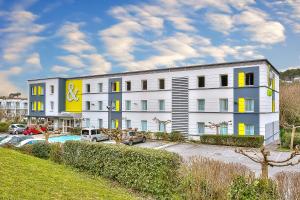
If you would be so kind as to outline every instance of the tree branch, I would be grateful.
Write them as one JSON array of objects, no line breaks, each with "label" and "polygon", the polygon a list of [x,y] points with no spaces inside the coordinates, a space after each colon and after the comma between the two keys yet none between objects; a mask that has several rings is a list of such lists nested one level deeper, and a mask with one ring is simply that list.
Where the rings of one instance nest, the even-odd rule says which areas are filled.
[{"label": "tree branch", "polygon": [[258,160],[245,153],[242,149],[236,149],[235,152],[243,155],[247,157],[253,161],[257,163],[261,163],[263,161],[259,160]]}]

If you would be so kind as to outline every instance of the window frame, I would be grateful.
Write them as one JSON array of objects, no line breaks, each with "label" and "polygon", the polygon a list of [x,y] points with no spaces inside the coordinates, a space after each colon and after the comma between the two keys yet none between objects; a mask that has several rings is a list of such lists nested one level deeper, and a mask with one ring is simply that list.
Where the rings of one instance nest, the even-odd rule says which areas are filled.
[{"label": "window frame", "polygon": [[[126,109],[126,111],[131,111],[131,100],[125,100],[125,109]],[[128,105],[130,106],[128,107]],[[129,108],[129,109],[128,109]]]},{"label": "window frame", "polygon": [[[126,119],[125,123],[127,124],[125,124],[127,129],[132,128],[131,120],[130,119]],[[129,122],[129,123],[128,124],[128,122]],[[129,125],[131,126],[128,126]]]},{"label": "window frame", "polygon": [[[197,133],[198,135],[202,135],[205,134],[205,122],[197,122]],[[200,132],[200,125],[199,127],[200,124],[203,125],[203,132]]]},{"label": "window frame", "polygon": [[[148,87],[147,80],[141,80],[141,89],[144,90],[148,90]],[[144,82],[145,84],[145,89],[144,86]]]},{"label": "window frame", "polygon": [[[125,83],[126,87],[126,91],[131,91],[131,81],[126,81]],[[129,89],[128,90],[128,88],[129,88]]]},{"label": "window frame", "polygon": [[[148,131],[147,130],[148,128],[148,124],[147,120],[141,120],[141,131]],[[145,123],[146,129],[144,130],[143,123]]]},{"label": "window frame", "polygon": [[103,128],[103,119],[102,118],[98,118],[98,128]]},{"label": "window frame", "polygon": [[89,82],[88,84],[87,82],[86,86],[85,90],[86,88],[86,93],[91,93],[91,86]]},{"label": "window frame", "polygon": [[90,101],[86,101],[86,106],[85,104],[86,107],[87,112],[88,111],[91,110],[91,102]]},{"label": "window frame", "polygon": [[54,94],[54,85],[50,85],[50,94]]},{"label": "window frame", "polygon": [[54,101],[50,101],[50,111],[54,111]]},{"label": "window frame", "polygon": [[[229,110],[228,98],[220,98],[219,101],[219,111],[222,112],[228,112]],[[222,110],[221,107],[222,104],[220,103],[224,100],[228,103],[224,105],[227,105],[227,109],[226,110]]]},{"label": "window frame", "polygon": [[[158,123],[158,130],[159,132],[166,132],[166,124],[162,122],[161,121]],[[163,130],[161,130],[161,127],[163,127]],[[161,126],[161,125],[163,125]]]},{"label": "window frame", "polygon": [[[252,124],[245,124],[245,135],[255,135],[255,126]],[[248,126],[249,127],[253,127],[253,134],[250,133],[250,134],[246,132],[250,130],[247,130]]]},{"label": "window frame", "polygon": [[98,110],[102,111],[103,109],[103,101],[98,101]]},{"label": "window frame", "polygon": [[[255,110],[255,100],[250,98],[245,98],[245,112],[254,112]],[[248,107],[247,104],[248,106],[247,101],[252,101],[253,103],[253,110],[247,110]]]},{"label": "window frame", "polygon": [[[198,84],[197,83],[198,88],[204,88],[205,86],[205,76],[198,76],[197,78],[197,82]],[[200,78],[203,78],[203,86],[200,86]]]},{"label": "window frame", "polygon": [[[165,111],[165,100],[164,99],[160,99],[158,100],[159,104],[159,111]],[[161,102],[163,102],[163,107],[161,107]],[[161,108],[162,108],[162,109],[161,110]]]},{"label": "window frame", "polygon": [[[147,111],[148,109],[148,101],[146,100],[141,100],[141,110],[143,111]],[[145,104],[145,108],[144,110],[144,106]]]},{"label": "window frame", "polygon": [[[197,111],[201,112],[205,112],[205,99],[197,99]],[[203,101],[204,103],[203,108],[201,111],[200,106],[200,101]]]},{"label": "window frame", "polygon": [[[221,74],[220,77],[220,87],[228,87],[229,83],[228,82],[228,74]],[[223,79],[221,78],[226,77],[226,83],[228,84],[224,85],[223,84]]]},{"label": "window frame", "polygon": [[[164,78],[160,78],[159,80],[158,78],[159,86],[159,88],[158,86],[159,90],[165,90],[165,79]],[[163,85],[162,83],[163,88],[161,88],[161,81],[163,81]]]},{"label": "window frame", "polygon": [[[228,123],[224,123],[220,124],[220,126],[219,131],[220,135],[228,135]],[[226,128],[226,133],[222,133],[221,129],[222,131],[224,127],[223,125],[227,125],[225,126]]]},{"label": "window frame", "polygon": [[98,92],[101,93],[103,92],[103,83],[101,82],[102,83],[98,83]]},{"label": "window frame", "polygon": [[[246,72],[245,75],[245,86],[254,86],[255,82],[254,81],[254,72]],[[250,77],[247,83],[247,76],[249,75],[252,74],[252,80],[252,84],[248,84],[248,82],[251,82],[251,81]]]}]

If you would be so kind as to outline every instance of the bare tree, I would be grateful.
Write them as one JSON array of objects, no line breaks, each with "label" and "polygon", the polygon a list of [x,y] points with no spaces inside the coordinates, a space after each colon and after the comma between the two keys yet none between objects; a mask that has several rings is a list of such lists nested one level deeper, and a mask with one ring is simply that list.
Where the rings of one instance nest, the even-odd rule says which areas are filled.
[{"label": "bare tree", "polygon": [[216,129],[216,135],[217,135],[219,134],[219,130],[222,125],[231,125],[232,123],[232,121],[225,121],[217,123],[209,122],[208,121],[208,125],[205,125],[205,127],[209,127],[211,129]]},{"label": "bare tree", "polygon": [[112,139],[117,143],[115,144],[120,144],[122,142],[123,138],[123,136],[127,134],[129,130],[137,131],[137,129],[122,129],[124,130],[117,128],[118,129],[113,129],[101,128],[100,131],[104,134],[108,136],[108,137]]},{"label": "bare tree", "polygon": [[298,83],[289,84],[285,83],[281,83],[280,88],[280,124],[283,128],[292,130],[290,149],[293,150],[294,146],[294,139],[295,133],[297,128],[300,128],[300,84]]},{"label": "bare tree", "polygon": [[234,151],[247,157],[251,160],[261,165],[261,177],[264,179],[268,179],[268,168],[269,166],[273,167],[275,166],[277,167],[292,166],[296,165],[300,163],[300,157],[296,162],[294,158],[299,155],[299,149],[297,145],[295,149],[290,155],[290,156],[285,159],[281,160],[274,160],[269,158],[270,154],[270,150],[269,152],[265,147],[266,146],[262,146],[260,149],[260,151],[258,152],[254,150],[243,150],[242,148],[238,148]]}]

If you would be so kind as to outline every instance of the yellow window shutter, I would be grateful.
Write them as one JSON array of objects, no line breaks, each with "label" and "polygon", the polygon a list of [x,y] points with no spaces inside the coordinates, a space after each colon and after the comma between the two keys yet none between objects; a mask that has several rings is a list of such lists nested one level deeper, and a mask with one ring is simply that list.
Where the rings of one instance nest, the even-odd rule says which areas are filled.
[{"label": "yellow window shutter", "polygon": [[118,100],[116,100],[115,105],[116,106],[115,111],[120,111],[120,101]]},{"label": "yellow window shutter", "polygon": [[41,102],[39,100],[38,105],[38,109],[36,110],[40,111],[41,109]]},{"label": "yellow window shutter", "polygon": [[115,127],[118,128],[119,126],[119,122],[117,118],[115,121]]},{"label": "yellow window shutter", "polygon": [[245,112],[245,99],[243,98],[239,98],[238,101],[238,112]]},{"label": "yellow window shutter", "polygon": [[33,89],[34,90],[33,95],[37,95],[37,87],[35,85]]},{"label": "yellow window shutter", "polygon": [[36,111],[36,101],[34,101],[33,104],[33,110]]},{"label": "yellow window shutter", "polygon": [[275,112],[275,100],[272,100],[272,112]]},{"label": "yellow window shutter", "polygon": [[245,73],[243,72],[239,72],[238,75],[238,87],[244,87],[245,85]]},{"label": "yellow window shutter", "polygon": [[245,135],[245,124],[243,123],[239,123],[238,126],[238,134],[241,135]]},{"label": "yellow window shutter", "polygon": [[119,92],[120,90],[120,82],[118,81],[116,81],[116,92]]},{"label": "yellow window shutter", "polygon": [[42,87],[38,86],[38,95],[42,94],[41,93],[41,88]]}]

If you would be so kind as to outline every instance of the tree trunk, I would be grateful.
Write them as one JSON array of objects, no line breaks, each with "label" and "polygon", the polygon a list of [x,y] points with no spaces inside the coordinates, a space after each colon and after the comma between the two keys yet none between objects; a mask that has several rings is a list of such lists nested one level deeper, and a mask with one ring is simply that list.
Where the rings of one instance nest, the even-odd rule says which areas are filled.
[{"label": "tree trunk", "polygon": [[266,162],[262,162],[261,165],[261,174],[262,172],[261,177],[263,179],[268,179],[268,163]]},{"label": "tree trunk", "polygon": [[295,149],[294,148],[294,139],[296,128],[293,124],[292,131],[291,138],[290,149],[291,150]]}]

